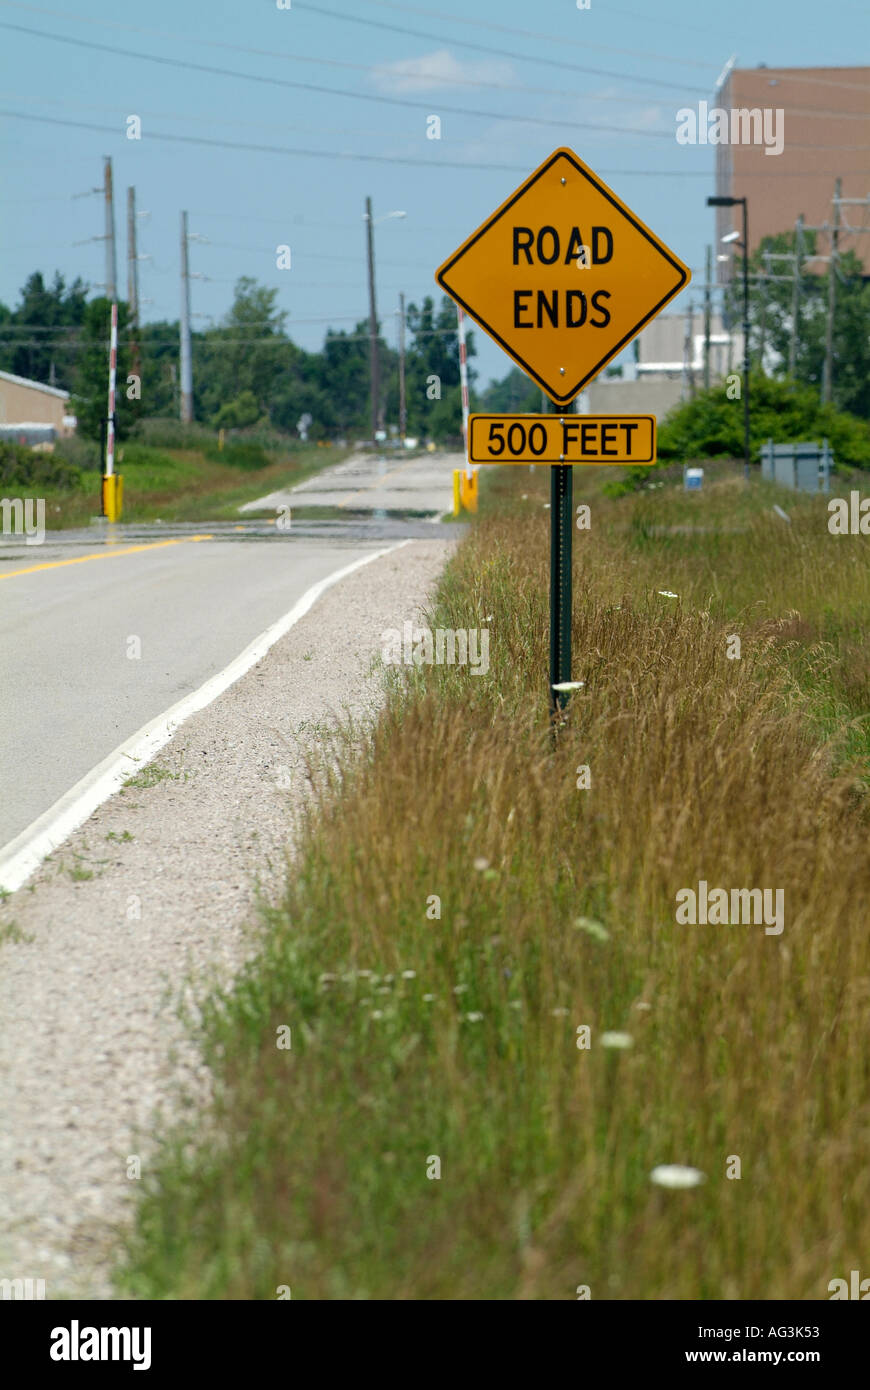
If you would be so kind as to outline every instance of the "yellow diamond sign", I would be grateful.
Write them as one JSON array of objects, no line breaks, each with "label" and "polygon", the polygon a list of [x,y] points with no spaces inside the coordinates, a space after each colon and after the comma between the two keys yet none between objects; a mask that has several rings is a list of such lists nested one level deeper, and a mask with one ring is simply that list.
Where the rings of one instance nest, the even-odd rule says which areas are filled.
[{"label": "yellow diamond sign", "polygon": [[556,150],[436,272],[436,280],[558,405],[572,400],[691,279],[691,271],[568,147]]}]

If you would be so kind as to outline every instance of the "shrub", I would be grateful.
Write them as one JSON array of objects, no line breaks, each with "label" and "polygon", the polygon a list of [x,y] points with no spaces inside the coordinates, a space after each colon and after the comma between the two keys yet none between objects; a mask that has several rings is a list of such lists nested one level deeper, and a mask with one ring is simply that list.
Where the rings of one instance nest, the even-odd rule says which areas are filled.
[{"label": "shrub", "polygon": [[[836,464],[870,469],[870,426],[860,418],[819,401],[817,389],[793,382],[755,374],[750,377],[750,455],[752,463],[760,462],[762,446],[769,438],[778,443],[828,439]],[[742,459],[744,448],[742,399],[728,399],[724,382],[675,407],[658,425],[658,466],[687,462],[702,462],[715,458]],[[608,486],[610,496],[637,489],[648,479],[649,468],[628,469],[624,479]]]},{"label": "shrub", "polygon": [[83,470],[100,471],[102,467],[101,447],[97,441],[76,434],[67,438],[57,441],[55,448],[55,458],[60,458],[67,463]]},{"label": "shrub", "polygon": [[0,441],[0,488],[5,492],[10,489],[31,490],[78,490],[82,484],[81,469],[56,454],[31,451],[25,447],[5,441]]},{"label": "shrub", "polygon": [[[759,462],[761,445],[770,438],[779,443],[827,438],[837,461],[854,466],[870,468],[870,429],[866,422],[831,405],[821,405],[815,388],[754,374],[750,379],[750,444],[752,461]],[[659,427],[658,456],[661,461],[684,461],[720,457],[743,458],[743,409],[741,400],[728,398],[723,384],[702,393],[671,411]]]},{"label": "shrub", "polygon": [[256,424],[261,415],[260,407],[252,391],[246,389],[235,398],[224,403],[212,418],[212,423],[215,428],[244,428]]}]

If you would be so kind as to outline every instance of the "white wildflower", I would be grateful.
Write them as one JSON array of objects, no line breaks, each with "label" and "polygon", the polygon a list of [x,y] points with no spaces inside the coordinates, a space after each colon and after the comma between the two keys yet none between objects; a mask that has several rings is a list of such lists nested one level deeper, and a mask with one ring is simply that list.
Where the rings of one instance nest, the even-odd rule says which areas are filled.
[{"label": "white wildflower", "polygon": [[663,1165],[654,1168],[650,1174],[650,1179],[654,1184],[671,1189],[683,1189],[697,1186],[705,1181],[706,1175],[696,1168],[683,1165]]}]

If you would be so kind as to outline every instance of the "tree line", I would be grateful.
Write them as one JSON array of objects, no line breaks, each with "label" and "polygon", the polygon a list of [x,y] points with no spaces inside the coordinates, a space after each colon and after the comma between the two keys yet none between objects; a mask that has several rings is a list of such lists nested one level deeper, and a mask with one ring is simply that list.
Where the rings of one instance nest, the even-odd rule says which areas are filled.
[{"label": "tree line", "polygon": [[[293,434],[303,414],[312,417],[307,436],[314,440],[371,434],[369,322],[362,319],[351,331],[328,329],[321,351],[307,351],[293,342],[286,329],[287,314],[276,306],[278,291],[243,276],[236,284],[233,304],[218,326],[191,333],[195,421],[217,428],[265,426]],[[68,285],[58,272],[50,284],[36,271],[28,277],[14,310],[0,303],[0,369],[69,391],[80,434],[97,440],[106,411],[110,302],[103,297],[88,298],[88,287],[78,278]],[[455,305],[445,296],[438,305],[430,296],[407,307],[405,368],[407,435],[442,440],[461,438],[461,409],[458,332]],[[132,328],[127,303],[118,304],[119,334],[116,394],[119,438],[129,436],[141,419],[179,417],[179,322],[153,322]],[[399,354],[381,335],[379,326],[379,426],[399,424]],[[467,335],[467,357],[475,356],[473,332]]]},{"label": "tree line", "polygon": [[[287,314],[277,308],[277,291],[244,276],[237,282],[232,306],[217,326],[192,333],[195,420],[209,426],[243,429],[257,424],[294,434],[303,415],[311,416],[310,439],[370,436],[369,321],[361,320],[351,331],[329,329],[319,352],[301,349],[287,333]],[[98,439],[106,407],[110,303],[103,297],[89,298],[89,288],[78,278],[68,285],[58,272],[50,284],[36,271],[26,281],[14,310],[0,303],[0,369],[70,391],[81,434]],[[442,441],[461,439],[458,336],[455,304],[427,296],[406,310],[406,434]],[[144,418],[179,416],[179,322],[150,322],[132,331],[127,304],[119,303],[118,424],[122,439]],[[833,406],[870,421],[870,282],[854,252],[837,257],[833,341]],[[792,328],[793,284],[787,279],[763,279],[765,249],[781,256],[795,251],[794,231],[766,238],[750,258],[750,348],[754,374],[787,380]],[[802,270],[793,381],[818,392],[822,380],[830,266],[818,274]],[[526,413],[541,409],[540,389],[516,367],[478,392],[474,388],[476,374],[469,364],[472,409]],[[399,369],[397,352],[378,332],[381,427],[399,424]],[[738,329],[742,318],[740,261],[724,301],[726,320]],[[815,252],[815,234],[804,232],[803,255]],[[467,357],[475,357],[474,332],[468,332]],[[783,259],[770,262],[782,276]],[[130,375],[139,377],[138,389],[127,383]]]}]

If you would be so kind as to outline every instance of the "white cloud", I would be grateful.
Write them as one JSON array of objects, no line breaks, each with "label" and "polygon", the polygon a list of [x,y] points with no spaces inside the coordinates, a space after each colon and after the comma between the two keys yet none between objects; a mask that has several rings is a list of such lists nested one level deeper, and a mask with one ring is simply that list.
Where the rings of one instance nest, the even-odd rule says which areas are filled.
[{"label": "white cloud", "polygon": [[456,89],[466,84],[478,82],[490,83],[510,83],[514,76],[512,65],[508,62],[489,60],[462,62],[453,57],[449,50],[441,49],[419,58],[406,59],[379,65],[372,70],[372,79],[380,91],[391,94],[428,92],[447,87]]}]

